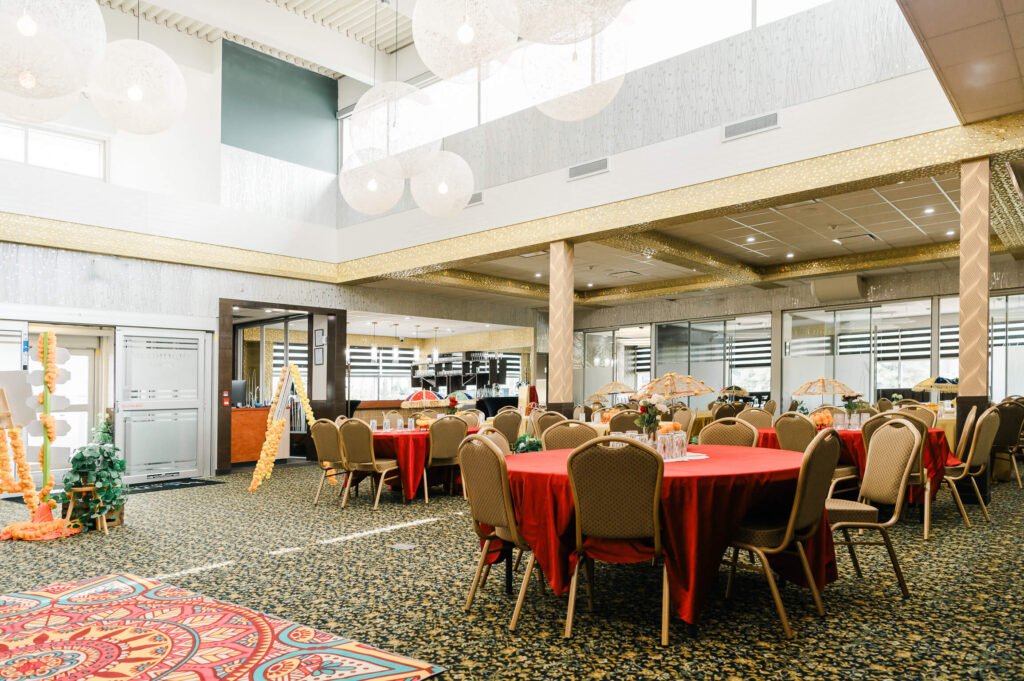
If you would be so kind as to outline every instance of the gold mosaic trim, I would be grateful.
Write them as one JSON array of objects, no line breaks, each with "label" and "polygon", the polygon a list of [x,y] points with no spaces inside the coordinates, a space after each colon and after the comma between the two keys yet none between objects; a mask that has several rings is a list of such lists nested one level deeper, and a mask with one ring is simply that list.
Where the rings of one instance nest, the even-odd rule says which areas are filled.
[{"label": "gold mosaic trim", "polygon": [[331,283],[337,283],[337,264],[307,259],[165,237],[45,218],[0,212],[0,240],[29,245],[228,270]]}]

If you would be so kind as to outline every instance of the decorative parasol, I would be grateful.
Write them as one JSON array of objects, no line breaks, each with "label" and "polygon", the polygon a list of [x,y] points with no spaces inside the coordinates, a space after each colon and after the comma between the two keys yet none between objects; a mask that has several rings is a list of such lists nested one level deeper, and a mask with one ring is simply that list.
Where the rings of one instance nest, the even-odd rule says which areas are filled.
[{"label": "decorative parasol", "polygon": [[733,385],[732,386],[728,386],[719,391],[720,394],[725,395],[729,395],[738,397],[742,397],[749,396],[749,392],[739,386]]},{"label": "decorative parasol", "polygon": [[471,394],[464,390],[454,391],[449,397],[454,396],[459,403],[471,402],[475,402],[475,398]]},{"label": "decorative parasol", "polygon": [[615,394],[629,394],[635,392],[633,387],[621,382],[616,381],[604,385],[591,395],[587,397],[585,401],[589,403],[594,402],[602,402],[608,395]]},{"label": "decorative parasol", "polygon": [[958,392],[958,379],[948,379],[938,376],[927,378],[913,387],[913,391],[926,391],[935,390],[945,393],[954,393]]},{"label": "decorative parasol", "polygon": [[650,397],[656,394],[662,395],[667,399],[672,399],[712,393],[716,391],[702,381],[688,375],[682,376],[676,373],[670,372],[652,381],[646,385],[633,396],[636,399]]},{"label": "decorative parasol", "polygon": [[399,406],[404,409],[409,408],[416,409],[420,408],[441,407],[448,405],[448,400],[442,399],[437,394],[432,391],[426,390],[420,390],[407,397]]},{"label": "decorative parasol", "polygon": [[820,378],[808,382],[802,385],[791,393],[793,395],[848,395],[857,393],[854,389],[841,382],[832,379],[824,378]]}]

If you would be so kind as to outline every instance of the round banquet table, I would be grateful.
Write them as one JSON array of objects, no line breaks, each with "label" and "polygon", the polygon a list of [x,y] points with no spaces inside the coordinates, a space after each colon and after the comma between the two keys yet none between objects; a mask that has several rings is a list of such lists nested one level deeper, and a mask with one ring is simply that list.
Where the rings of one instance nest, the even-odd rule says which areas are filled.
[{"label": "round banquet table", "polygon": [[[937,493],[946,467],[959,465],[961,462],[955,457],[948,444],[945,431],[941,428],[929,428],[924,450],[924,462],[931,484],[931,493],[933,500]],[[858,475],[863,478],[867,457],[861,430],[838,430],[841,442],[840,463],[855,464],[858,469]],[[758,447],[779,447],[779,441],[774,428],[759,428]],[[923,490],[917,485],[911,485],[909,499],[910,503],[920,503],[923,499]]]},{"label": "round banquet table", "polygon": [[[397,460],[403,493],[406,500],[412,500],[415,496],[422,479],[429,447],[429,430],[409,430],[373,431],[374,454],[378,458],[393,458]],[[480,428],[468,428],[467,435],[477,433]]]},{"label": "round banquet table", "polygon": [[[704,445],[690,447],[690,451],[708,455],[707,459],[665,462],[662,492],[662,537],[673,607],[678,616],[689,623],[697,622],[704,599],[718,575],[721,557],[745,513],[762,504],[791,504],[803,454],[775,449]],[[516,516],[522,534],[530,546],[555,594],[566,592],[576,563],[575,548],[574,509],[565,462],[571,449],[516,454],[506,458]],[[819,587],[836,579],[835,552],[825,517],[817,534],[806,542],[805,548]],[[622,541],[604,543],[588,539],[587,547],[598,560],[629,562],[643,554]],[[784,554],[769,557],[773,568],[795,583],[806,584],[798,559]]]}]

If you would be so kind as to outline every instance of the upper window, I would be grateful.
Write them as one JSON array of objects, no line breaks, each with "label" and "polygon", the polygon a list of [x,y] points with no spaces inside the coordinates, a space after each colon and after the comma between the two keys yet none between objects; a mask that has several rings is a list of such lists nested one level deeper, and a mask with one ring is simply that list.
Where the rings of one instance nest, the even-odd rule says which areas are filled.
[{"label": "upper window", "polygon": [[103,140],[6,123],[0,123],[0,159],[18,162],[102,179],[106,178],[106,148]]}]

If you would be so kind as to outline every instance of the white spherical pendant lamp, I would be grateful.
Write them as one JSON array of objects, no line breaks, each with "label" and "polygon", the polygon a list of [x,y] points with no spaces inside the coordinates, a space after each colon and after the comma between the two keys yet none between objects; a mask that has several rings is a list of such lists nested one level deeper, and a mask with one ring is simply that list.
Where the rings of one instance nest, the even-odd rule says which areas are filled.
[{"label": "white spherical pendant lamp", "polygon": [[621,32],[610,29],[579,43],[567,45],[532,44],[524,51],[522,72],[526,90],[540,111],[553,118],[564,121],[579,121],[599,113],[612,101],[622,86],[626,65],[625,43]]},{"label": "white spherical pendant lamp", "polygon": [[418,0],[413,10],[413,34],[416,50],[425,65],[439,78],[462,82],[485,78],[507,60],[518,39],[518,14],[513,0]]},{"label": "white spherical pendant lamp", "polygon": [[121,130],[138,134],[153,134],[170,128],[184,113],[187,91],[183,74],[173,59],[157,47],[142,41],[126,39],[112,42],[108,46],[103,60],[94,68],[89,80],[88,95],[100,114]]},{"label": "white spherical pendant lamp", "polygon": [[339,176],[339,187],[345,201],[356,211],[370,215],[381,214],[394,207],[398,202],[404,192],[405,184],[398,161],[392,157],[388,157],[369,163],[361,164],[359,160],[354,158],[346,159]]},{"label": "white spherical pendant lamp", "polygon": [[411,192],[416,203],[424,212],[436,217],[445,217],[457,214],[467,206],[474,190],[474,176],[469,164],[458,154],[447,151],[441,151],[435,161],[426,171],[413,177],[410,183]]},{"label": "white spherical pendant lamp", "polygon": [[401,177],[411,177],[428,168],[440,150],[440,120],[429,94],[409,84],[396,81],[387,81],[374,86],[360,97],[350,118],[349,135],[360,160],[367,163],[386,157],[395,157],[401,166]]},{"label": "white spherical pendant lamp", "polygon": [[44,99],[31,97],[21,97],[0,90],[0,112],[16,120],[31,123],[41,123],[59,119],[71,112],[78,102],[82,100],[82,94],[79,90],[67,95]]},{"label": "white spherical pendant lamp", "polygon": [[98,3],[94,0],[0,0],[0,91],[26,98],[52,99],[80,91],[86,84],[90,70],[102,56],[106,40],[106,31]]},{"label": "white spherical pendant lamp", "polygon": [[516,0],[519,21],[518,34],[524,38],[533,42],[548,44],[567,44],[581,41],[599,33],[617,17],[628,0]]}]

